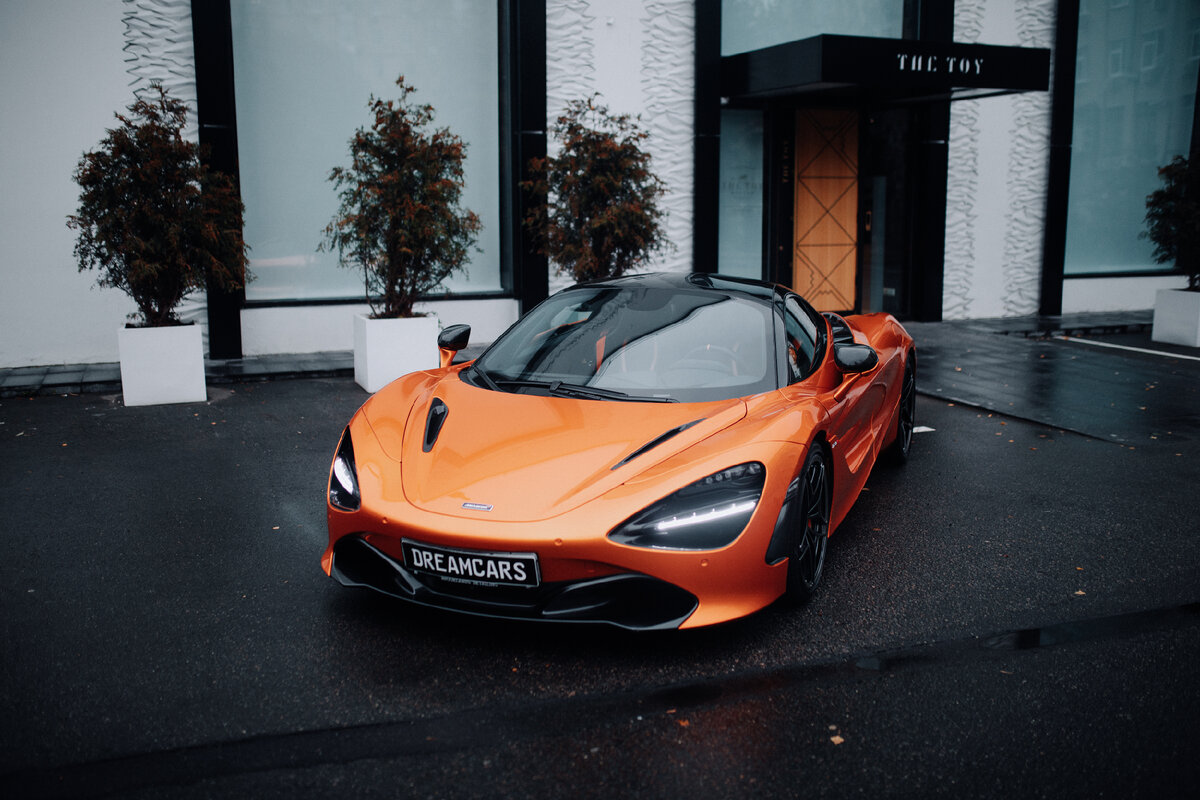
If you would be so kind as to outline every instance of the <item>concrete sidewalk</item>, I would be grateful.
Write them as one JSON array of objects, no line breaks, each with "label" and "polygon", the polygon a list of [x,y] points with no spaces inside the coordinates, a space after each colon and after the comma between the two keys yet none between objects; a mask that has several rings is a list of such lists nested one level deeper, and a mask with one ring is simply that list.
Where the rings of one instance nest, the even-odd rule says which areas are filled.
[{"label": "concrete sidewalk", "polygon": [[918,392],[1109,441],[1135,445],[1175,439],[1200,440],[1200,350],[1158,344],[1149,339],[1149,325],[1120,326],[1110,321],[1090,327],[1070,326],[1035,329],[1015,328],[1016,334],[998,335],[1001,321],[907,323],[918,345]]}]

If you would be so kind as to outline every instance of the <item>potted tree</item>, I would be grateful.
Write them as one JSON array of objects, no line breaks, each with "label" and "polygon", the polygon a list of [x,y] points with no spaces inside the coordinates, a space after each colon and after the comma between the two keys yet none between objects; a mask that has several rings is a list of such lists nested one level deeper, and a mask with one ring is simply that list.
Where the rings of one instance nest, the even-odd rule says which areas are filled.
[{"label": "potted tree", "polygon": [[551,130],[561,146],[557,156],[531,159],[530,172],[534,177],[521,185],[540,199],[523,222],[537,235],[542,253],[554,261],[560,273],[569,273],[578,283],[615,277],[637,268],[665,245],[660,219],[663,215],[656,202],[664,192],[664,183],[650,171],[650,156],[641,146],[648,136],[629,115],[613,115],[593,97],[570,102]]},{"label": "potted tree", "polygon": [[1163,289],[1156,293],[1152,340],[1200,347],[1200,160],[1194,152],[1190,158],[1176,156],[1169,164],[1157,170],[1165,185],[1146,197],[1146,229],[1141,236],[1151,239],[1155,247],[1154,256],[1157,262],[1173,264],[1176,270],[1188,277],[1187,289]]},{"label": "potted tree", "polygon": [[349,142],[351,165],[332,169],[328,178],[339,190],[340,207],[324,232],[323,248],[337,249],[340,265],[362,270],[371,316],[360,315],[355,318],[355,380],[371,393],[402,374],[439,365],[437,317],[418,315],[413,308],[418,299],[438,289],[446,278],[463,268],[482,225],[476,213],[459,207],[463,185],[464,142],[446,128],[431,129],[435,112],[431,105],[416,105],[408,99],[415,90],[401,75],[396,82],[400,99],[387,101],[371,96],[367,105],[374,120],[369,128],[359,128]]},{"label": "potted tree", "polygon": [[246,248],[242,238],[243,205],[230,179],[204,166],[199,145],[182,137],[188,107],[155,84],[150,99],[137,98],[124,114],[115,114],[121,125],[107,131],[97,150],[83,154],[72,177],[82,187],[77,213],[68,217],[68,225],[79,233],[73,250],[81,270],[99,269],[98,286],[122,289],[135,301],[139,311],[118,334],[123,394],[126,406],[206,400],[201,327],[181,324],[175,311],[185,294],[205,287],[208,279],[225,288],[237,288],[245,276]]}]

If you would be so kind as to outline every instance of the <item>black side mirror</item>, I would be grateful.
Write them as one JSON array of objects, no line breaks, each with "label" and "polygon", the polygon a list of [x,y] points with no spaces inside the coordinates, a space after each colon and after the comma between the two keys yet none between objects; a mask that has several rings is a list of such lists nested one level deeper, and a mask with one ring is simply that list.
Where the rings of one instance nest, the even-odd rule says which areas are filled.
[{"label": "black side mirror", "polygon": [[875,350],[868,345],[860,344],[834,344],[834,360],[839,369],[844,373],[861,373],[869,371],[878,364],[878,356]]},{"label": "black side mirror", "polygon": [[471,326],[464,324],[455,324],[447,327],[440,332],[437,342],[440,353],[440,363],[442,367],[448,367],[452,362],[455,354],[467,346],[470,338]]}]

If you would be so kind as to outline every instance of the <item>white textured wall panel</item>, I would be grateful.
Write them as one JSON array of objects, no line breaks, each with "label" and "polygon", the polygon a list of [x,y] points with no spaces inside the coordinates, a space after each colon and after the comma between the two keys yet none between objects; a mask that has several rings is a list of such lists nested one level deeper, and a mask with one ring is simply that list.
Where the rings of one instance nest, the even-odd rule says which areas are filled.
[{"label": "white textured wall panel", "polygon": [[[947,319],[1033,314],[1038,309],[1048,172],[1051,97],[1048,91],[952,103],[947,188],[947,217],[943,312]],[[1055,0],[959,0],[955,5],[955,40],[961,42],[1050,48],[1054,40]]]},{"label": "white textured wall panel", "polygon": [[641,85],[644,97],[643,121],[651,135],[648,142],[656,173],[667,185],[667,194],[662,198],[667,239],[675,246],[657,257],[651,268],[683,272],[691,271],[693,264],[692,244],[694,179],[694,83],[695,21],[693,3],[676,0],[660,0],[647,3],[644,24],[647,34],[641,55],[642,75]]},{"label": "white textured wall panel", "polygon": [[[187,104],[189,114],[183,133],[193,143],[198,138],[196,75],[190,0],[124,0],[124,51],[132,95],[151,101],[150,87],[156,83],[161,84],[171,97]],[[205,291],[188,294],[176,309],[180,320],[201,325],[206,353],[208,349],[208,333]]]},{"label": "white textured wall panel", "polygon": [[[647,142],[654,172],[668,185],[662,204],[667,239],[673,246],[655,258],[647,270],[690,271],[692,264],[693,185],[694,9],[690,0],[547,0],[547,123],[549,128],[571,100],[587,98],[598,91],[613,114],[627,113],[640,118],[640,124],[651,135]],[[552,266],[550,279],[552,291],[571,282]],[[550,140],[552,154],[556,144]]]},{"label": "white textured wall panel", "polygon": [[198,129],[196,119],[197,98],[190,0],[124,0],[125,56],[131,87],[137,96],[148,98],[147,91],[153,83],[161,83],[171,96],[186,103],[190,112],[185,135],[195,142]]},{"label": "white textured wall panel", "polygon": [[[976,101],[951,103],[948,161],[945,252],[943,280],[943,316],[949,319],[971,318],[977,244],[976,231],[979,223],[976,202],[979,195],[979,106]],[[961,42],[978,42],[982,26],[982,3],[965,0],[956,4],[954,40]]]}]

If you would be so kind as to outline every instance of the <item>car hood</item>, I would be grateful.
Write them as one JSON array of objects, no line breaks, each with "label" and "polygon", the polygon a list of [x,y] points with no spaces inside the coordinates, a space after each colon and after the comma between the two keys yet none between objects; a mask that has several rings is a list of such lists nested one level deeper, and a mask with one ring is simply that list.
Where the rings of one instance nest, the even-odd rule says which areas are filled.
[{"label": "car hood", "polygon": [[[489,391],[461,381],[456,371],[426,386],[412,403],[412,393],[381,391],[363,410],[386,455],[400,462],[404,493],[409,502],[427,511],[463,517],[485,516],[494,521],[535,521],[563,513],[599,496],[671,456],[744,418],[747,406],[739,399],[708,403],[650,403],[584,400]],[[434,441],[428,445],[427,424],[437,400],[444,405],[444,419]]]}]

